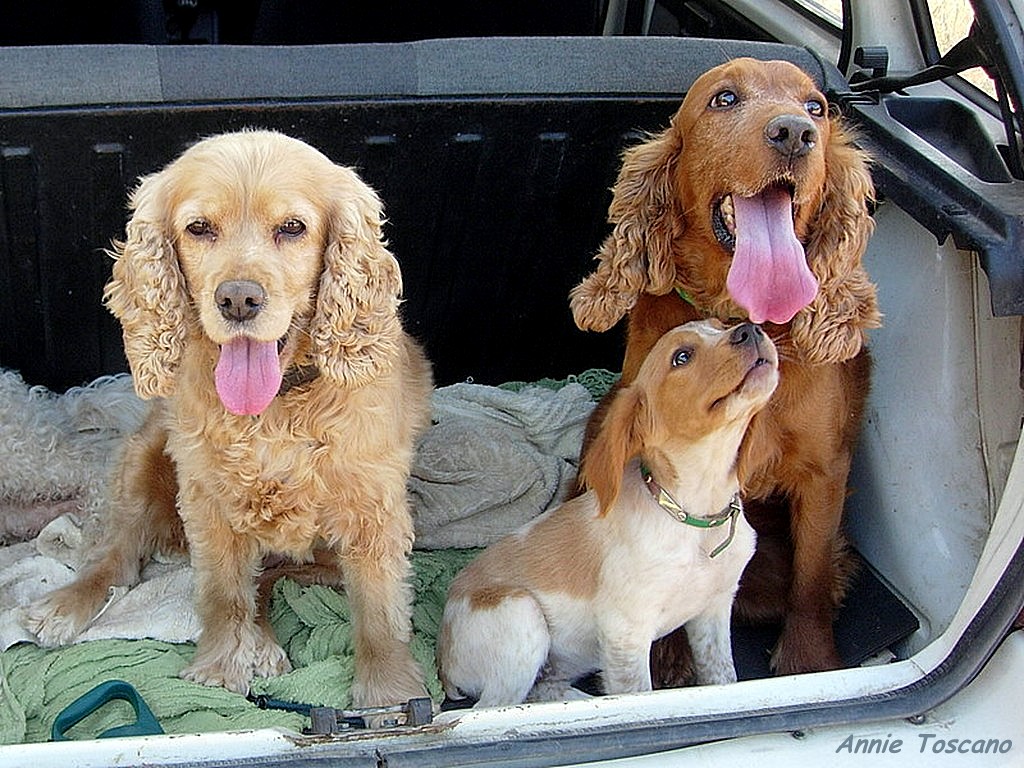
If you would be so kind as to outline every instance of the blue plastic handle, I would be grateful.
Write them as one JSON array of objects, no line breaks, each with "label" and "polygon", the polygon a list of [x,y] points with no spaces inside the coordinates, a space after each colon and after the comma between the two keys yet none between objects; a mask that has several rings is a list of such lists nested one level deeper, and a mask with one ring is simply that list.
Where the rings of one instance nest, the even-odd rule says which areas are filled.
[{"label": "blue plastic handle", "polygon": [[52,726],[51,741],[59,741],[70,740],[65,733],[84,719],[111,701],[122,700],[127,701],[133,707],[136,718],[135,722],[109,729],[99,734],[96,738],[108,738],[147,735],[159,735],[165,733],[150,709],[137,691],[129,683],[119,680],[110,680],[95,687],[74,701],[58,714]]}]

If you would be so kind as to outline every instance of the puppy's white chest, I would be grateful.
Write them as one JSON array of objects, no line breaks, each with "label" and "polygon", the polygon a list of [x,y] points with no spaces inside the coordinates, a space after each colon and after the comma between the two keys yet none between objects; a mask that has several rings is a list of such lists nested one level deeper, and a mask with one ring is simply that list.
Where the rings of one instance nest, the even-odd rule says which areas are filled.
[{"label": "puppy's white chest", "polygon": [[712,601],[734,594],[743,570],[754,551],[755,533],[744,518],[739,514],[730,539],[730,524],[708,529],[695,528],[666,517],[668,525],[660,528],[658,535],[648,538],[639,552],[612,558],[605,574],[616,581],[608,587],[620,593],[619,599],[631,601],[642,612],[656,615],[657,635],[667,633],[704,611]]}]

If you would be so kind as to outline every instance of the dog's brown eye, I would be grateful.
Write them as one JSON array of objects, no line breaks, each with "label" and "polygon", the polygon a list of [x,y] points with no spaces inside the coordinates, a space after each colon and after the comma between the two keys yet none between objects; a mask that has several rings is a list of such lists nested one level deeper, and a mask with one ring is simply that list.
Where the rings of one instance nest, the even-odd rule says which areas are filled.
[{"label": "dog's brown eye", "polygon": [[212,228],[209,222],[203,219],[199,219],[186,224],[186,231],[194,237],[205,237],[213,234]]},{"label": "dog's brown eye", "polygon": [[672,361],[673,368],[688,364],[693,356],[693,349],[686,347],[676,350],[673,356]]},{"label": "dog's brown eye", "polygon": [[290,237],[296,237],[304,233],[306,229],[305,225],[302,221],[295,219],[291,219],[278,226],[278,234]]},{"label": "dog's brown eye", "polygon": [[822,101],[816,99],[812,99],[805,102],[805,107],[808,113],[813,117],[823,117],[825,113],[825,107]]},{"label": "dog's brown eye", "polygon": [[737,94],[731,90],[725,89],[715,94],[712,98],[709,105],[715,109],[724,109],[734,106],[738,100]]}]

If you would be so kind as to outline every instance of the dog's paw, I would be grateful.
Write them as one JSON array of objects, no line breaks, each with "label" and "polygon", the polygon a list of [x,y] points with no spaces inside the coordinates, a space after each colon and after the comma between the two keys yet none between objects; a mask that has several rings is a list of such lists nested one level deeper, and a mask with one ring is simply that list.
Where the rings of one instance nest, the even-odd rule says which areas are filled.
[{"label": "dog's paw", "polygon": [[199,659],[183,669],[180,674],[183,679],[196,683],[212,687],[222,687],[239,694],[244,695],[248,693],[252,676],[249,669],[225,659]]},{"label": "dog's paw", "polygon": [[255,677],[275,677],[292,671],[292,666],[284,649],[273,640],[268,638],[258,647],[254,656],[253,673]]},{"label": "dog's paw", "polygon": [[204,642],[202,638],[192,663],[181,671],[180,676],[186,680],[213,687],[219,686],[243,695],[249,692],[249,685],[254,676],[269,677],[283,674],[291,670],[291,665],[284,650],[272,639],[255,630],[250,632],[243,631],[229,640],[216,643]]},{"label": "dog's paw", "polygon": [[50,648],[66,645],[72,642],[95,616],[95,612],[89,604],[74,600],[62,589],[31,603],[22,613],[22,624],[26,630],[35,635],[40,646]]},{"label": "dog's paw", "polygon": [[713,663],[698,671],[697,678],[698,685],[720,685],[731,684],[737,682],[737,675],[734,664],[731,659],[720,659]]},{"label": "dog's paw", "polygon": [[771,657],[771,668],[776,675],[785,675],[824,671],[842,668],[844,665],[836,650],[830,624],[803,624],[790,620],[785,625]]},{"label": "dog's paw", "polygon": [[387,706],[405,703],[409,699],[428,696],[424,681],[422,670],[405,648],[380,659],[376,659],[368,663],[357,658],[356,663],[355,679],[351,692],[353,707]]}]

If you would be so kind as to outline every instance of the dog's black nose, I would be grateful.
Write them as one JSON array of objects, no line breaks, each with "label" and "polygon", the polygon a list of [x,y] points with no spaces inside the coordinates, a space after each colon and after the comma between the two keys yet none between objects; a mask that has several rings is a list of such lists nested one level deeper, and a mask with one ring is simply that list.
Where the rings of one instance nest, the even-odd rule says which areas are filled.
[{"label": "dog's black nose", "polygon": [[248,280],[233,280],[222,282],[215,290],[215,300],[220,312],[227,319],[232,321],[243,322],[251,319],[259,313],[267,299],[264,289],[259,283]]},{"label": "dog's black nose", "polygon": [[760,326],[752,323],[744,323],[735,327],[730,334],[730,343],[734,345],[757,344],[763,337],[763,331]]},{"label": "dog's black nose", "polygon": [[786,157],[793,158],[805,155],[814,147],[818,140],[818,131],[816,125],[808,118],[801,115],[779,115],[768,122],[765,128],[765,136],[769,144]]}]

